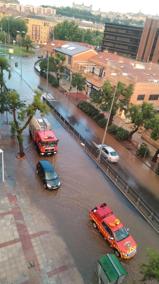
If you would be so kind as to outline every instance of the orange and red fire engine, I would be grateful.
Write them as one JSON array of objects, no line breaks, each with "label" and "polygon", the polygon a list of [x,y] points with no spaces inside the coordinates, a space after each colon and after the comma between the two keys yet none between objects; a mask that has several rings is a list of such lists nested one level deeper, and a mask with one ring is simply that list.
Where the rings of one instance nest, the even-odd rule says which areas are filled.
[{"label": "orange and red fire engine", "polygon": [[137,245],[135,241],[128,231],[120,221],[114,214],[110,208],[108,207],[106,203],[102,203],[104,204],[97,205],[96,207],[89,211],[89,216],[95,229],[96,227],[103,236],[110,244],[113,249],[118,256],[124,259],[129,259],[133,257],[136,254],[137,250]]}]

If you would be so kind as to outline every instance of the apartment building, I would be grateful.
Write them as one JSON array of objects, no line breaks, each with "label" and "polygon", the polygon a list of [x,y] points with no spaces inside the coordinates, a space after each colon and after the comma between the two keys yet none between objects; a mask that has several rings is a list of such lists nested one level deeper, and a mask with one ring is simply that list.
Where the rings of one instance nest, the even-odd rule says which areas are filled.
[{"label": "apartment building", "polygon": [[48,16],[55,16],[56,14],[56,9],[48,7],[35,6],[31,5],[21,5],[14,3],[0,3],[0,9],[7,13],[8,12],[6,11],[11,12],[12,10],[13,14],[17,12],[20,13],[17,15],[31,15]]},{"label": "apartment building", "polygon": [[145,24],[144,28],[140,42],[137,55],[137,59],[142,61],[147,62],[151,61],[154,63],[159,63],[159,18],[147,18]]},{"label": "apartment building", "polygon": [[28,29],[27,35],[31,38],[31,39],[34,43],[41,44],[46,44],[49,40],[50,31],[52,30],[56,23],[57,22],[50,22],[45,20],[34,18],[27,18],[25,19]]},{"label": "apartment building", "polygon": [[134,88],[133,93],[130,100],[130,103],[138,105],[144,102],[152,103],[155,108],[159,111],[159,65],[151,63],[141,63],[135,60],[131,59],[107,52],[100,52],[90,58],[87,62],[81,61],[76,61],[73,67],[75,72],[79,72],[86,77],[87,91],[88,97],[93,90],[100,90],[106,80],[109,80],[114,86],[120,81],[127,85],[132,84]]},{"label": "apartment building", "polygon": [[121,55],[133,58],[135,59],[137,55],[139,45],[143,29],[144,28],[133,26],[123,25],[119,24],[109,23],[105,23],[105,28],[103,40],[102,45],[102,50],[106,50],[112,52],[116,52]]}]

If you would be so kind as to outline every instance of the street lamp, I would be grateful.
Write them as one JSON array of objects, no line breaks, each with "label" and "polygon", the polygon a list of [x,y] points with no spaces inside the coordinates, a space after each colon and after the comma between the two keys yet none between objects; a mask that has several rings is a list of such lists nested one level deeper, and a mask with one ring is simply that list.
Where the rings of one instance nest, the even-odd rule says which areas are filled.
[{"label": "street lamp", "polygon": [[0,154],[2,154],[2,182],[4,182],[4,158],[3,151],[4,150],[0,149]]},{"label": "street lamp", "polygon": [[[114,102],[116,94],[118,83],[115,87],[115,90],[114,91],[112,100],[110,109],[107,121],[105,128],[103,137],[102,142],[102,144],[100,144],[103,145],[104,144],[106,136],[109,123],[111,115]],[[102,146],[101,146],[100,149],[99,154],[97,159],[99,163],[100,162],[102,150]]]},{"label": "street lamp", "polygon": [[[21,50],[20,63],[20,76],[22,80],[22,45],[19,44],[20,50]],[[19,33],[21,37],[21,42],[22,40],[22,35],[25,35],[25,31],[16,31],[18,35]]]}]

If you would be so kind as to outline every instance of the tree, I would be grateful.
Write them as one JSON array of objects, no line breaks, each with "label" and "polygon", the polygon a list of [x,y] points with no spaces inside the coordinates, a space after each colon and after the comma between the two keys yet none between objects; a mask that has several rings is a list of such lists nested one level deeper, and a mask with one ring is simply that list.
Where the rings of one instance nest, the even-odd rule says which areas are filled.
[{"label": "tree", "polygon": [[1,26],[3,31],[4,31],[8,34],[9,34],[12,40],[16,40],[17,32],[18,31],[19,31],[21,35],[21,33],[25,33],[26,35],[27,30],[27,26],[24,20],[22,19],[11,17],[3,17],[1,21],[0,22],[0,26]]},{"label": "tree", "polygon": [[151,250],[149,250],[148,255],[148,263],[146,264],[142,264],[141,267],[141,272],[143,275],[143,279],[142,279],[143,281],[148,280],[159,280],[159,253],[155,251]]},{"label": "tree", "polygon": [[103,111],[107,111],[109,112],[111,106],[114,93],[115,92],[114,102],[113,105],[109,122],[109,125],[111,125],[113,120],[113,118],[117,111],[119,109],[127,111],[130,98],[132,94],[133,90],[133,86],[131,85],[126,86],[124,83],[120,82],[117,83],[116,90],[114,85],[113,87],[109,81],[105,81],[103,86],[101,90],[99,92],[95,92],[90,95],[91,100]]},{"label": "tree", "polygon": [[42,60],[41,61],[39,65],[40,67],[41,72],[47,74],[48,71],[50,74],[50,72],[54,73],[59,84],[59,81],[64,70],[64,66],[65,56],[63,54],[57,53],[55,53],[57,54],[53,57],[46,58]]},{"label": "tree", "polygon": [[33,47],[33,43],[29,36],[28,35],[23,39],[22,40],[22,46],[26,47],[26,51],[30,51],[28,50]]},{"label": "tree", "polygon": [[26,154],[24,153],[23,140],[23,135],[22,135],[24,130],[28,125],[38,109],[42,115],[43,114],[47,112],[47,106],[41,100],[41,94],[39,91],[35,91],[35,95],[32,103],[28,105],[26,105],[26,103],[21,101],[20,98],[19,94],[14,90],[10,90],[4,97],[5,105],[13,117],[13,122],[11,123],[12,129],[13,130],[15,131],[17,138],[19,146],[19,156],[22,157]]},{"label": "tree", "polygon": [[5,42],[7,35],[4,31],[0,31],[0,42],[5,43]]},{"label": "tree", "polygon": [[134,125],[133,130],[130,132],[129,137],[131,139],[134,133],[138,131],[139,127],[148,127],[149,122],[154,118],[155,113],[153,105],[149,103],[144,102],[142,105],[134,105],[130,106],[129,111],[127,116],[132,119],[131,120],[131,121]]},{"label": "tree", "polygon": [[75,73],[72,75],[72,79],[71,84],[72,86],[77,88],[77,92],[80,91],[84,90],[85,88],[85,83],[86,85],[85,81],[86,81],[85,77],[84,77],[79,73]]},{"label": "tree", "polygon": [[10,68],[8,61],[5,57],[0,57],[0,93],[4,91],[4,85],[5,87],[3,73],[5,71],[9,72],[8,73],[10,78],[10,71],[9,66]]},{"label": "tree", "polygon": [[56,39],[72,41],[81,41],[82,37],[80,29],[79,29],[77,24],[73,21],[70,21],[72,22],[66,20],[66,21],[63,22],[56,25],[54,29],[54,35]]}]

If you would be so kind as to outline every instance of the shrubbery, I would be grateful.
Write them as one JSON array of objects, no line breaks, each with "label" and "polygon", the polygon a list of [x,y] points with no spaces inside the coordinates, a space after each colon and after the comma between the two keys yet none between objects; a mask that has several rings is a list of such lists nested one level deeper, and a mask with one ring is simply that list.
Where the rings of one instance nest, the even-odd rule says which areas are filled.
[{"label": "shrubbery", "polygon": [[150,152],[147,145],[148,144],[142,143],[136,153],[136,155],[142,157],[143,158],[144,157],[145,158],[149,156]]},{"label": "shrubbery", "polygon": [[[88,102],[82,101],[78,104],[78,108],[79,108],[93,119],[101,128],[105,128],[107,121],[107,120],[102,112],[101,112]],[[108,127],[108,132],[112,134],[117,138],[115,139],[122,140],[127,140],[129,137],[129,132],[121,127],[116,126],[116,125],[113,124]]]},{"label": "shrubbery", "polygon": [[104,128],[106,124],[107,121],[103,113],[99,113],[101,112],[88,102],[82,101],[78,104],[78,108],[79,108],[89,116],[102,128]]}]

